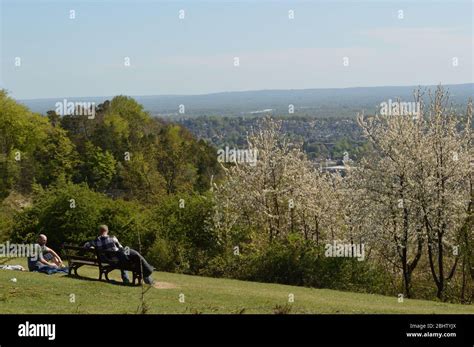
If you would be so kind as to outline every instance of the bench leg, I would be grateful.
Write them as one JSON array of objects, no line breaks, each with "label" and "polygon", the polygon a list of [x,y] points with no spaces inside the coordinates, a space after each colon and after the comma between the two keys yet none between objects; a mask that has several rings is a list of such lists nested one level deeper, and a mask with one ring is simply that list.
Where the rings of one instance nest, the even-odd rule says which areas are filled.
[{"label": "bench leg", "polygon": [[68,271],[68,275],[72,275],[74,271],[75,276],[79,276],[77,271],[79,267],[83,266],[79,264],[76,264],[72,263],[69,267]]},{"label": "bench leg", "polygon": [[102,266],[99,270],[99,280],[102,280],[102,276],[104,275],[106,281],[110,281],[108,277],[108,273],[112,270],[106,268],[102,268]]},{"label": "bench leg", "polygon": [[141,285],[142,281],[141,274],[136,272],[133,272],[133,280],[132,284],[135,285],[136,280],[138,283],[136,284]]},{"label": "bench leg", "polygon": [[109,273],[114,270],[114,268],[102,267],[100,267],[99,270],[99,280],[102,280],[102,276],[104,275],[106,281],[110,282],[110,280],[108,276]]},{"label": "bench leg", "polygon": [[111,270],[107,270],[104,272],[106,280],[109,282],[110,280],[108,277],[109,272],[110,272],[114,269],[109,269]]}]

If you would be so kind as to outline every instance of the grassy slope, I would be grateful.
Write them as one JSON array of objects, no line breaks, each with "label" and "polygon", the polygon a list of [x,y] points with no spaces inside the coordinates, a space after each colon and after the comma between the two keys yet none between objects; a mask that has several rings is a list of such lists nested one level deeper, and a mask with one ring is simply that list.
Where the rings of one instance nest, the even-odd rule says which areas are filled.
[{"label": "grassy slope", "polygon": [[[151,288],[145,295],[149,313],[240,313],[274,313],[276,305],[291,305],[291,313],[447,313],[467,313],[474,314],[474,305],[466,306],[419,300],[406,300],[402,303],[398,303],[397,298],[378,295],[362,294],[323,289],[315,289],[283,285],[249,282],[226,279],[218,279],[158,272],[154,276],[158,282],[168,282],[174,284],[177,288],[163,289]],[[0,270],[0,313],[135,313],[140,303],[141,288],[96,281],[99,269],[91,267],[84,267],[79,270],[80,274],[89,278],[72,278],[62,275],[49,276],[45,274]],[[13,259],[7,263],[25,265],[25,260]],[[294,303],[288,304],[288,297],[290,293],[294,294]],[[185,296],[185,303],[180,303],[178,299],[182,292]],[[70,303],[70,294],[75,294],[76,303]],[[114,272],[111,277],[119,280],[119,272]],[[12,282],[11,278],[17,278],[17,283]]]}]

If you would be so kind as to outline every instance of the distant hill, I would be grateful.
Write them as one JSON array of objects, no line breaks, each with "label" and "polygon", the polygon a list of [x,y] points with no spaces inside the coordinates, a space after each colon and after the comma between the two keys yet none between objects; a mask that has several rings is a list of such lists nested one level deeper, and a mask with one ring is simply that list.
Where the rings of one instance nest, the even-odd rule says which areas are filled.
[{"label": "distant hill", "polygon": [[[369,87],[289,90],[268,90],[233,92],[227,92],[198,95],[169,95],[147,96],[134,96],[151,114],[165,116],[183,116],[178,113],[179,104],[185,106],[185,116],[216,115],[236,116],[254,114],[288,114],[288,108],[290,104],[294,105],[295,115],[310,115],[318,117],[350,117],[362,110],[373,113],[381,102],[399,98],[403,101],[413,101],[413,91],[417,86],[390,86],[388,87]],[[467,84],[445,85],[451,94],[453,104],[460,106],[465,105],[467,99],[474,96],[474,83]],[[63,101],[64,97],[59,98],[18,100],[36,112],[44,113],[55,108],[56,102]],[[107,99],[112,99],[108,97],[65,97],[69,101],[82,101],[100,103]],[[434,90],[437,86],[421,86]]]}]

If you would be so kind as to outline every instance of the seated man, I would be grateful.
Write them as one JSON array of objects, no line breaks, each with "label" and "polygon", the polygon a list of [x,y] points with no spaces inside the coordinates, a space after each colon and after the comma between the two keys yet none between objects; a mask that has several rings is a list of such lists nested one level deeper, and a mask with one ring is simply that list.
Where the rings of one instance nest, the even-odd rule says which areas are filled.
[{"label": "seated man", "polygon": [[[99,235],[95,240],[87,242],[84,246],[87,247],[92,247],[102,250],[108,250],[116,252],[110,257],[107,260],[111,262],[116,262],[120,264],[134,264],[141,268],[145,284],[153,284],[153,280],[151,276],[153,268],[138,252],[132,249],[126,249],[121,245],[116,237],[108,235],[109,231],[107,225],[101,225],[99,228]],[[130,281],[127,273],[125,270],[121,270],[121,274],[123,282],[128,284]]]},{"label": "seated man", "polygon": [[29,271],[34,271],[43,272],[48,274],[52,274],[58,272],[68,272],[68,269],[64,266],[62,261],[59,255],[55,251],[50,248],[46,246],[47,238],[43,233],[38,236],[38,242],[35,246],[35,256],[29,257],[28,260],[28,265]]}]

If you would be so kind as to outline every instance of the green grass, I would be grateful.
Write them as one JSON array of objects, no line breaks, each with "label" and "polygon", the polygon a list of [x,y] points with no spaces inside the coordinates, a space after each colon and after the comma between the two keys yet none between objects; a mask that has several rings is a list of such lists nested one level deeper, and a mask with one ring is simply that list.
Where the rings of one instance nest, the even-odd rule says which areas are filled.
[{"label": "green grass", "polygon": [[[159,282],[167,282],[177,287],[166,289],[150,288],[144,296],[149,313],[280,313],[284,312],[295,313],[393,313],[448,314],[459,313],[474,314],[474,305],[458,305],[430,301],[405,299],[403,303],[398,303],[397,297],[366,294],[274,284],[270,284],[156,272],[153,277]],[[63,275],[48,275],[36,273],[0,270],[0,313],[18,313],[25,314],[32,313],[49,314],[60,313],[71,314],[106,313],[129,314],[136,313],[140,304],[141,288],[97,281],[98,269],[93,267],[84,267],[78,270],[83,278],[70,277]],[[11,259],[7,263],[26,265],[25,259]],[[115,271],[111,274],[112,278],[119,280],[119,273]],[[289,294],[294,294],[294,303],[288,303]],[[70,302],[70,294],[75,294],[75,303]],[[184,294],[185,303],[179,301],[179,295]],[[18,282],[12,282],[11,278],[16,278]]]}]

